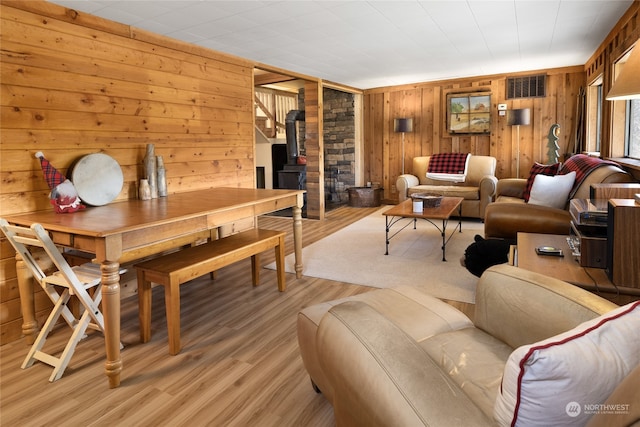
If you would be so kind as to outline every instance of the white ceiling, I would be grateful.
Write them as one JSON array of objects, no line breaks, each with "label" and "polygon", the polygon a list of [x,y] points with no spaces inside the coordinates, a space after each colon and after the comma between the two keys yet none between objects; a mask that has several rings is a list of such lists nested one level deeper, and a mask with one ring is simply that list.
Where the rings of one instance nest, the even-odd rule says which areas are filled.
[{"label": "white ceiling", "polygon": [[296,0],[276,1],[246,0],[227,1],[215,0],[132,1],[98,0],[52,0],[58,4],[115,21],[283,69],[362,89],[427,81],[551,68],[585,64],[630,5],[632,0],[425,0],[362,1]]}]

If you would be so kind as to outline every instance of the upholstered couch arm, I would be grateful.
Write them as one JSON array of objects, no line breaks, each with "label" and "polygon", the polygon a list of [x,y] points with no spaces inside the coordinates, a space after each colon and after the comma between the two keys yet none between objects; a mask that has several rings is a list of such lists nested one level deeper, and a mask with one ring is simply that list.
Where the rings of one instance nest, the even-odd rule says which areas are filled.
[{"label": "upholstered couch arm", "polygon": [[373,308],[362,302],[351,301],[335,306],[323,318],[318,328],[317,341],[320,363],[330,382],[335,385],[333,405],[337,425],[352,426],[465,425],[488,425],[492,423],[465,394],[409,336]]},{"label": "upholstered couch arm", "polygon": [[484,217],[486,208],[494,199],[496,192],[498,180],[495,176],[490,175],[486,175],[480,179],[479,185],[480,219]]},{"label": "upholstered couch arm", "polygon": [[492,203],[487,206],[485,210],[484,225],[484,233],[486,238],[499,238],[516,239],[518,232],[538,233],[547,234],[559,234],[568,235],[570,232],[570,222],[571,220],[569,212],[564,210],[545,206],[520,203],[508,203]]},{"label": "upholstered couch arm", "polygon": [[539,341],[571,329],[582,323],[615,309],[617,305],[599,296],[570,284],[539,273],[531,272],[517,267],[502,264],[490,268],[483,273],[477,284],[474,325],[514,348]]},{"label": "upholstered couch arm", "polygon": [[519,178],[505,178],[498,180],[496,187],[496,197],[504,196],[522,199],[527,180]]},{"label": "upholstered couch arm", "polygon": [[419,185],[419,180],[416,176],[409,174],[403,174],[398,177],[396,183],[396,188],[398,192],[398,197],[400,203],[408,198],[408,189],[415,186]]}]

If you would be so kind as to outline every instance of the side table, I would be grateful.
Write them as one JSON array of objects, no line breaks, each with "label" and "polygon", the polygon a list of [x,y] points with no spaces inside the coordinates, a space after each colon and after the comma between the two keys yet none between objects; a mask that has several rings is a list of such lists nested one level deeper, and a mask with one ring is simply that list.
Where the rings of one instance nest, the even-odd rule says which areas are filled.
[{"label": "side table", "polygon": [[[636,300],[640,298],[640,290],[626,287],[616,286],[610,281],[604,269],[586,267],[582,267],[574,256],[568,244],[566,235],[540,234],[519,232],[517,236],[517,247],[513,262],[517,267],[536,272],[568,282],[592,292],[609,294],[601,296],[610,299],[619,295],[630,296],[629,300]],[[564,257],[538,255],[534,249],[540,246],[552,246],[563,249]],[[620,300],[616,299],[616,303],[620,304]]]}]

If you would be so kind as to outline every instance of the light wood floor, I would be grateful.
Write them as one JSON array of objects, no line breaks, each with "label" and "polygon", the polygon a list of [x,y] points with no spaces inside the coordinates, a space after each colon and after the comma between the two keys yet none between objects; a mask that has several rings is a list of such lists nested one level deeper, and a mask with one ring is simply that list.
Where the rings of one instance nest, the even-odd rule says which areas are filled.
[{"label": "light wood floor", "polygon": [[[124,366],[119,389],[109,389],[104,373],[104,343],[101,335],[94,333],[80,343],[62,379],[54,383],[47,382],[52,368],[38,362],[26,371],[19,368],[29,348],[22,340],[0,347],[0,426],[78,425],[89,426],[179,426],[334,426],[332,406],[321,396],[314,392],[299,355],[296,334],[296,314],[301,308],[320,302],[374,290],[370,288],[308,277],[295,280],[295,275],[287,274],[287,291],[278,293],[275,271],[261,268],[261,287],[251,287],[250,261],[246,260],[220,270],[214,282],[204,277],[182,287],[182,352],[172,357],[168,352],[162,288],[154,289],[153,301],[152,338],[149,343],[139,344],[137,300],[135,296],[122,300],[122,339],[125,347],[121,352]],[[303,220],[303,247],[379,209],[342,207],[328,213],[324,221]],[[287,231],[287,253],[292,252],[291,219],[269,216],[260,218],[261,227]],[[66,327],[57,329],[46,345],[61,349],[68,335]],[[261,259],[262,266],[273,261],[273,254],[265,253]],[[451,302],[468,313],[473,310],[473,305]]]}]

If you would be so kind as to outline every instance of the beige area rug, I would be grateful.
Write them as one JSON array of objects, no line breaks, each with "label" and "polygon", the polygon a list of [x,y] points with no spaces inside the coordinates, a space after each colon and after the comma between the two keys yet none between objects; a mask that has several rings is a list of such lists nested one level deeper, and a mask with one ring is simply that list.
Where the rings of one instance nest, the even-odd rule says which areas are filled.
[{"label": "beige area rug", "polygon": [[[477,278],[460,265],[459,261],[465,250],[473,241],[475,234],[483,234],[483,224],[478,220],[462,220],[462,233],[456,231],[446,246],[446,262],[442,262],[441,235],[435,226],[424,220],[418,220],[416,230],[411,224],[390,239],[389,254],[385,256],[385,216],[381,213],[390,208],[386,206],[378,211],[338,231],[303,249],[303,275],[380,288],[408,285],[418,285],[435,297],[471,303],[475,302],[475,290]],[[285,262],[287,272],[294,272],[294,256],[288,255]],[[446,230],[447,238],[458,223],[456,219],[450,219]],[[402,227],[410,219],[403,219],[392,227],[390,234]],[[435,222],[442,228],[442,220]],[[276,266],[272,264],[266,267],[272,269]]]}]

